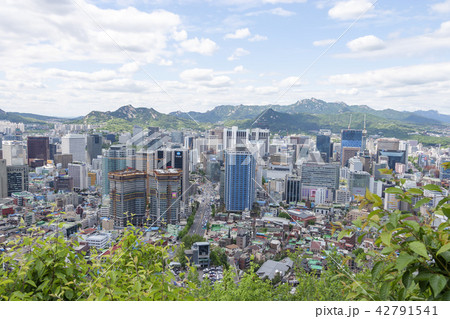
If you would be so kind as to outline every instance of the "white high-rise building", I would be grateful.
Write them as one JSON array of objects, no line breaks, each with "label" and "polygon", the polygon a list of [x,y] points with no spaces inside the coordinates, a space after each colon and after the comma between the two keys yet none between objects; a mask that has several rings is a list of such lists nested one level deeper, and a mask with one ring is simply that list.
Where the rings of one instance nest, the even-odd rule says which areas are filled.
[{"label": "white high-rise building", "polygon": [[89,187],[88,180],[88,172],[87,165],[84,163],[69,163],[68,166],[68,175],[72,177],[73,179],[73,187],[81,190],[86,189]]},{"label": "white high-rise building", "polygon": [[62,137],[61,149],[62,154],[72,154],[73,158],[73,161],[82,162],[86,162],[86,136],[81,134],[68,134]]},{"label": "white high-rise building", "polygon": [[25,165],[26,163],[26,155],[25,148],[22,142],[16,141],[3,141],[2,143],[3,159],[6,159],[6,165],[10,166],[13,165]]}]

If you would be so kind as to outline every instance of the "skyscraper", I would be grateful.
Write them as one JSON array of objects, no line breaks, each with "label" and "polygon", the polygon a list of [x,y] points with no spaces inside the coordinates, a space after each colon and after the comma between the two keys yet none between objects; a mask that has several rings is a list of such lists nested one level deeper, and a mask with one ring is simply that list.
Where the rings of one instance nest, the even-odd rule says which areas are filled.
[{"label": "skyscraper", "polygon": [[45,137],[29,136],[27,140],[28,165],[33,168],[45,165],[50,158],[50,154],[49,137]]},{"label": "skyscraper", "polygon": [[21,141],[7,141],[3,140],[2,145],[2,152],[3,159],[6,159],[6,164],[9,165],[25,165],[26,163],[26,155],[25,151],[24,146]]},{"label": "skyscraper", "polygon": [[319,151],[324,162],[328,163],[330,158],[331,153],[331,149],[330,136],[321,134],[322,135],[317,135],[316,146],[318,151]]},{"label": "skyscraper", "polygon": [[255,177],[256,163],[255,159],[251,153],[247,151],[241,151],[227,150],[225,154],[225,205],[227,211],[238,211],[251,210],[255,196]]},{"label": "skyscraper", "polygon": [[97,157],[97,156],[102,155],[102,136],[98,134],[92,134],[87,136],[87,162],[88,164],[92,164],[92,160]]},{"label": "skyscraper", "polygon": [[301,175],[302,185],[309,186],[330,188],[334,191],[339,188],[339,182],[340,170],[338,165],[334,164],[310,163],[305,163],[301,165]]},{"label": "skyscraper", "polygon": [[147,175],[145,172],[133,170],[125,170],[121,171],[109,172],[108,177],[110,184],[110,214],[114,220],[115,225],[121,227],[126,227],[128,222],[135,226],[143,226],[145,223],[146,197],[146,183]]},{"label": "skyscraper", "polygon": [[178,169],[154,169],[149,175],[149,187],[150,219],[152,224],[160,225],[163,224],[177,224],[179,220],[181,197],[181,181],[182,171]]},{"label": "skyscraper", "polygon": [[86,139],[84,135],[78,134],[68,134],[63,136],[61,140],[61,148],[62,154],[72,154],[74,161],[82,162],[86,162],[86,150],[85,152],[86,144]]},{"label": "skyscraper", "polygon": [[341,146],[342,148],[347,147],[357,147],[361,149],[362,147],[362,139],[363,135],[362,130],[349,129],[345,129],[341,131]]},{"label": "skyscraper", "polygon": [[0,159],[0,199],[8,196],[8,190],[7,175],[7,171],[6,160],[4,159]]},{"label": "skyscraper", "polygon": [[28,191],[28,179],[29,169],[27,165],[15,165],[11,166],[7,166],[7,178],[8,192],[8,196],[11,196],[11,194],[17,192]]},{"label": "skyscraper", "polygon": [[349,177],[348,182],[349,190],[352,196],[365,196],[366,192],[367,188],[368,190],[370,186],[370,175],[368,172],[362,171],[351,171]]},{"label": "skyscraper", "polygon": [[108,173],[116,171],[124,170],[126,167],[126,147],[123,145],[112,145],[109,150],[105,150],[102,159],[102,194],[105,195],[109,194],[110,187],[109,182]]},{"label": "skyscraper", "polygon": [[185,204],[189,197],[189,150],[184,148],[167,148],[163,149],[160,149],[148,152],[147,163],[147,171],[150,175],[154,169],[168,169],[173,168],[181,170],[181,192],[182,200]]},{"label": "skyscraper", "polygon": [[301,200],[301,179],[299,176],[287,175],[286,174],[285,183],[285,199],[287,203],[294,202],[300,202]]},{"label": "skyscraper", "polygon": [[87,176],[88,171],[87,166],[85,163],[75,162],[77,163],[69,163],[68,166],[68,175],[72,177],[73,179],[73,188],[75,188],[81,190],[89,188]]}]

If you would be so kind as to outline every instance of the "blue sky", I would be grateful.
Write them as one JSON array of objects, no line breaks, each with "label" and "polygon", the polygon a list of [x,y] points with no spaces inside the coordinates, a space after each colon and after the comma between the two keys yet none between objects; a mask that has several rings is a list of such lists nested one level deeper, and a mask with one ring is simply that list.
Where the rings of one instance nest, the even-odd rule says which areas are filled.
[{"label": "blue sky", "polygon": [[108,111],[129,104],[139,107],[152,107],[161,112],[197,110],[204,111],[221,104],[291,104],[301,99],[314,97],[328,101],[343,101],[349,104],[365,104],[377,109],[388,108],[403,110],[434,109],[450,115],[450,0],[400,0],[396,1],[378,0],[247,0],[163,0],[6,0],[0,12],[0,107],[7,111],[29,112],[62,116],[79,116],[94,110]]}]

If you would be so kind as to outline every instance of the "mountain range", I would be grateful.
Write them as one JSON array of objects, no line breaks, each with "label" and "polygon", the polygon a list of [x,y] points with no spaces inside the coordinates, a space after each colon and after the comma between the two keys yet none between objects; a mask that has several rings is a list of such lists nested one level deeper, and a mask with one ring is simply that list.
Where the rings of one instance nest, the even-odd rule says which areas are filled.
[{"label": "mountain range", "polygon": [[9,112],[0,111],[0,120],[8,120],[13,122],[36,123],[55,121],[70,123],[102,124],[102,129],[113,131],[131,131],[134,125],[147,126],[157,126],[167,129],[184,129],[206,128],[219,125],[237,125],[242,128],[259,127],[269,128],[272,132],[287,133],[305,133],[322,129],[329,129],[336,133],[346,127],[363,129],[365,118],[367,133],[402,138],[407,138],[413,134],[419,134],[424,131],[450,127],[450,115],[441,114],[436,111],[421,111],[409,112],[390,109],[376,110],[366,105],[349,105],[343,102],[326,102],[322,100],[312,98],[301,100],[289,105],[221,105],[205,112],[173,112],[169,114],[160,113],[153,108],[140,107],[136,108],[131,105],[125,105],[114,111],[93,111],[83,117],[69,120],[60,118],[27,113]]}]

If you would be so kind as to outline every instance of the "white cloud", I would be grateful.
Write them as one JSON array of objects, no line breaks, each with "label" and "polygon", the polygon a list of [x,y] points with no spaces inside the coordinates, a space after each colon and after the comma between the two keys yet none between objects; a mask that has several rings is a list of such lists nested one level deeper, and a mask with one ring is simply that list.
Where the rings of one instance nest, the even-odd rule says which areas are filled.
[{"label": "white cloud", "polygon": [[303,3],[307,1],[308,0],[264,0],[261,2],[265,3],[274,4],[282,3],[286,4],[297,3]]},{"label": "white cloud", "polygon": [[358,18],[360,15],[373,9],[373,6],[371,2],[367,0],[351,0],[347,1],[340,1],[333,7],[328,11],[328,14],[331,18],[341,20],[349,20]]},{"label": "white cloud", "polygon": [[282,8],[278,7],[270,10],[268,11],[272,14],[277,15],[285,17],[292,16],[296,14],[295,12],[286,10]]},{"label": "white cloud", "polygon": [[433,83],[448,82],[449,80],[448,74],[450,74],[450,62],[445,63],[429,64],[424,64],[402,67],[398,67],[381,69],[360,73],[334,75],[329,77],[329,82],[334,85],[344,85],[357,88],[364,87],[384,88],[420,86],[420,85]]},{"label": "white cloud", "polygon": [[[432,51],[438,52],[450,48],[450,20],[442,23],[438,29],[428,33],[407,38],[398,38],[382,41],[375,37],[371,38],[364,37],[349,42],[347,45],[352,51],[351,53],[339,54],[338,57],[351,58],[384,57],[392,56],[399,57],[408,57],[423,54]],[[370,45],[373,45],[372,49]]]},{"label": "white cloud", "polygon": [[180,74],[180,78],[183,80],[188,81],[207,81],[212,80],[214,71],[212,70],[214,69],[204,69],[196,68],[194,69],[189,69],[184,71]]},{"label": "white cloud", "polygon": [[219,75],[212,69],[206,69],[196,68],[194,69],[189,69],[184,71],[180,74],[180,78],[187,83],[191,85],[197,85],[215,88],[226,87],[232,84],[231,78],[227,76],[223,75]]},{"label": "white cloud", "polygon": [[185,51],[199,53],[205,55],[211,55],[218,49],[218,45],[213,41],[212,40],[203,38],[199,39],[196,36],[195,38],[182,41],[180,45]]},{"label": "white cloud", "polygon": [[318,40],[313,42],[313,45],[316,46],[328,46],[332,44],[337,40],[333,39],[325,39],[323,40]]},{"label": "white cloud", "polygon": [[357,95],[359,94],[359,90],[356,88],[352,88],[348,89],[336,89],[336,94],[344,95],[348,95],[352,96]]},{"label": "white cloud", "polygon": [[286,78],[285,78],[278,83],[279,86],[282,87],[298,87],[304,84],[302,83],[301,79],[297,76],[291,76]]},{"label": "white cloud", "polygon": [[254,42],[264,41],[268,39],[267,36],[264,36],[257,34],[256,35],[249,39],[249,41]]},{"label": "white cloud", "polygon": [[225,35],[225,39],[243,39],[251,36],[251,33],[249,29],[247,28],[237,29],[234,33],[229,33]]},{"label": "white cloud", "polygon": [[369,35],[367,36],[361,37],[348,42],[347,46],[350,50],[354,52],[367,51],[371,51],[380,50],[386,47],[386,45],[384,41],[373,35]]},{"label": "white cloud", "polygon": [[450,0],[446,0],[446,1],[439,3],[433,4],[431,7],[432,11],[439,13],[450,13]]},{"label": "white cloud", "polygon": [[241,65],[237,66],[233,69],[233,72],[238,73],[240,73],[244,71],[244,67]]},{"label": "white cloud", "polygon": [[237,48],[230,57],[226,58],[230,61],[236,60],[243,56],[250,54],[250,52],[242,48]]},{"label": "white cloud", "polygon": [[127,63],[123,65],[119,68],[119,72],[124,73],[134,73],[139,70],[139,64],[135,62],[130,62],[132,63]]}]

